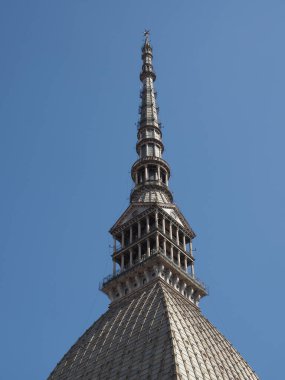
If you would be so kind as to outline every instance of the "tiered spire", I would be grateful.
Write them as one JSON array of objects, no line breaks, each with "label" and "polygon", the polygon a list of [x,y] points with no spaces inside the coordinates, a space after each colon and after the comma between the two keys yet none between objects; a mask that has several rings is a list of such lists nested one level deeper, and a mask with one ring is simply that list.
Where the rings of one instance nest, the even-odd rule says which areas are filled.
[{"label": "tiered spire", "polygon": [[129,206],[110,230],[114,240],[114,250],[112,255],[113,273],[104,279],[100,287],[108,296],[111,301],[108,311],[95,322],[70,349],[51,374],[48,380],[77,380],[102,379],[115,380],[136,379],[225,380],[258,380],[257,376],[232,346],[201,313],[198,306],[200,299],[208,293],[205,288],[195,275],[192,244],[195,234],[178,208],[173,202],[168,186],[170,171],[168,164],[162,159],[163,146],[153,83],[156,78],[152,64],[152,50],[149,40],[149,32],[146,31],[142,54],[143,63],[140,78],[142,82],[140,116],[138,131],[137,152],[139,157],[132,167],[132,177],[135,183]]},{"label": "tiered spire", "polygon": [[136,150],[139,158],[134,164],[132,168],[132,178],[135,183],[135,187],[131,194],[131,202],[149,202],[172,203],[172,195],[168,188],[168,182],[170,175],[170,168],[166,161],[161,158],[164,150],[164,146],[162,140],[162,134],[158,117],[158,108],[156,104],[156,93],[154,89],[154,82],[156,78],[152,62],[152,49],[149,39],[149,32],[146,30],[144,43],[142,47],[142,53],[141,57],[143,62],[140,77],[142,84],[140,95],[141,99],[141,104],[139,109],[140,117],[138,124],[138,129]]},{"label": "tiered spire", "polygon": [[158,278],[163,280],[172,286],[192,302],[198,305],[200,298],[207,294],[204,285],[195,278],[192,242],[195,234],[178,208],[173,202],[173,198],[168,186],[170,171],[169,165],[162,157],[164,146],[162,142],[162,134],[158,117],[158,108],[156,104],[156,94],[154,88],[154,82],[156,78],[152,63],[152,49],[149,39],[149,33],[147,30],[142,48],[142,69],[140,75],[140,79],[142,83],[141,94],[140,117],[138,128],[136,149],[139,157],[132,167],[131,175],[135,185],[131,193],[130,205],[110,230],[114,240],[113,265],[113,274],[104,279],[101,289],[114,301]]}]

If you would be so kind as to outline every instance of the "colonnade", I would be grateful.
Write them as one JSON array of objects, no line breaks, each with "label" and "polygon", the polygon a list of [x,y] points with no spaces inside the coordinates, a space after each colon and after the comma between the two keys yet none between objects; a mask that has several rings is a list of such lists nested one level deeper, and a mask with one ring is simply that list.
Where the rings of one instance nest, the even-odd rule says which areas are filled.
[{"label": "colonnade", "polygon": [[162,182],[167,186],[168,186],[169,176],[166,170],[162,169],[160,165],[148,164],[150,165],[146,164],[145,165],[135,172],[135,184],[137,185],[146,181],[152,180]]},{"label": "colonnade", "polygon": [[[122,231],[119,237],[114,236],[114,250],[113,273],[116,274],[116,261],[120,266],[121,272],[144,260],[153,254],[160,253],[164,255],[181,269],[188,273],[188,268],[190,265],[190,272],[191,276],[195,277],[194,268],[194,263],[192,253],[192,241],[179,226],[157,211],[146,216],[133,224],[126,229]],[[120,241],[120,247],[117,247],[117,241]],[[156,231],[155,233],[151,234],[152,231]]]}]

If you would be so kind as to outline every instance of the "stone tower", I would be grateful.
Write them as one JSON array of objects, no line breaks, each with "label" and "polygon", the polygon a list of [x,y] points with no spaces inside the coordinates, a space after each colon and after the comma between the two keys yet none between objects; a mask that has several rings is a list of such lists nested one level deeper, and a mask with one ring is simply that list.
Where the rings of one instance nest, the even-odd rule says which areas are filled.
[{"label": "stone tower", "polygon": [[202,315],[198,306],[201,298],[208,294],[202,282],[195,276],[192,242],[196,235],[174,202],[169,187],[170,167],[162,157],[164,148],[158,114],[154,84],[156,77],[152,63],[152,49],[149,39],[149,33],[145,31],[145,40],[142,47],[141,92],[140,118],[138,125],[136,150],[139,157],[132,166],[131,173],[134,184],[130,197],[130,205],[110,230],[114,240],[113,263],[113,273],[104,279],[100,287],[110,300],[109,310],[96,321],[69,350],[50,375],[48,380],[106,380],[132,379],[251,380],[259,379],[246,362],[219,331]]}]

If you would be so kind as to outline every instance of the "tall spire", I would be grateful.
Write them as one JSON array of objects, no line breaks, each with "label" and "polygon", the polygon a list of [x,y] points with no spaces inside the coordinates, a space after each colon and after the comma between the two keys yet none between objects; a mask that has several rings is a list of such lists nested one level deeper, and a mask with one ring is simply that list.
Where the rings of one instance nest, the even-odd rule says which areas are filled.
[{"label": "tall spire", "polygon": [[170,169],[168,163],[161,158],[164,150],[162,139],[161,125],[158,118],[158,108],[156,104],[156,93],[154,87],[154,83],[156,76],[153,66],[152,61],[153,56],[152,49],[149,39],[149,31],[145,31],[145,40],[141,50],[142,66],[140,77],[142,83],[142,87],[140,92],[141,102],[139,109],[140,117],[138,124],[138,129],[136,149],[139,158],[134,164],[132,168],[132,178],[135,184],[131,194],[131,202],[145,202],[172,203],[172,195],[168,188],[168,182],[170,175]]},{"label": "tall spire", "polygon": [[131,195],[130,204],[110,230],[114,242],[112,255],[113,273],[103,279],[100,288],[109,298],[111,302],[109,310],[96,321],[71,348],[52,372],[48,380],[73,380],[106,379],[110,380],[139,379],[144,380],[148,379],[213,380],[221,379],[258,380],[257,376],[231,345],[201,313],[198,306],[201,298],[208,294],[206,288],[197,278],[194,272],[194,261],[192,244],[195,234],[178,208],[172,201],[172,195],[168,188],[169,166],[162,158],[163,146],[153,83],[156,78],[152,64],[152,50],[149,39],[149,31],[146,31],[142,54],[143,63],[140,78],[142,82],[140,116],[138,127],[137,153],[139,157],[132,167],[132,175],[135,185]]},{"label": "tall spire", "polygon": [[170,175],[170,169],[168,164],[162,157],[164,146],[162,140],[162,134],[158,117],[158,108],[156,104],[156,94],[154,88],[154,82],[156,78],[152,62],[153,55],[149,37],[149,31],[146,30],[144,43],[141,50],[142,64],[140,79],[142,83],[141,94],[140,119],[138,123],[137,142],[136,147],[138,158],[132,166],[131,174],[134,182],[134,187],[131,193],[129,206],[110,230],[114,240],[113,265],[113,275],[104,278],[101,289],[110,297],[111,301],[115,301],[130,292],[135,291],[156,276],[164,278],[167,283],[171,284],[192,302],[198,305],[201,298],[207,294],[206,287],[195,277],[192,244],[195,234],[185,218],[173,201],[172,195],[168,187],[168,182]]}]

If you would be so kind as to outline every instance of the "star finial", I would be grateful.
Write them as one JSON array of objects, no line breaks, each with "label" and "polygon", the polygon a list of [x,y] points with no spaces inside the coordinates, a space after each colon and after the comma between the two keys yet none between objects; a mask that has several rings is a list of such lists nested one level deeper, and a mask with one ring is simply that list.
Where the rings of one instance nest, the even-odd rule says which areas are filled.
[{"label": "star finial", "polygon": [[145,29],[144,34],[145,38],[145,42],[149,42],[149,40],[150,30]]}]

